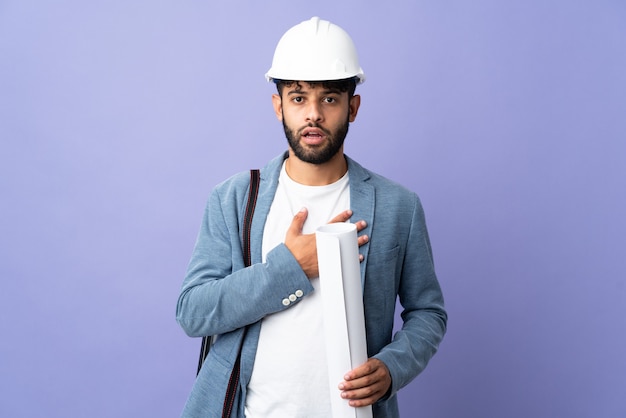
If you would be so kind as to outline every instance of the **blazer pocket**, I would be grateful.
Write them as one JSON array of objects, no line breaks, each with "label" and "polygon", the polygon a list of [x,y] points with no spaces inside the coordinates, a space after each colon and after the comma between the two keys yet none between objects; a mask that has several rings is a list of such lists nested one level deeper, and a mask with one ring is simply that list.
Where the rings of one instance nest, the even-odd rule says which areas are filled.
[{"label": "blazer pocket", "polygon": [[381,266],[385,268],[393,266],[395,267],[398,255],[400,248],[398,244],[396,246],[388,250],[372,252],[370,251],[368,255],[367,268],[368,272],[370,268],[377,268]]},{"label": "blazer pocket", "polygon": [[400,252],[400,246],[398,245],[389,250],[370,252],[367,257],[367,263],[365,266],[365,290],[376,293],[376,298],[381,298],[380,302],[386,303],[387,300],[395,300],[396,276],[396,271],[398,264],[398,256]]},{"label": "blazer pocket", "polygon": [[369,312],[376,317],[384,318],[391,314],[392,318],[395,307],[396,272],[400,248],[398,245],[391,249],[383,251],[370,252],[368,255],[365,274],[365,300],[366,306],[375,307],[376,313]]}]

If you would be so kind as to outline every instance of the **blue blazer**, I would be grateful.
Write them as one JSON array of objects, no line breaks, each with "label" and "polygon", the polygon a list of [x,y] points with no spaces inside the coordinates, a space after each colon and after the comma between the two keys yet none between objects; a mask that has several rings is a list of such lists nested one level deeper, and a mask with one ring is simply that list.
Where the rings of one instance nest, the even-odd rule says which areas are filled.
[{"label": "blue blazer", "polygon": [[[243,337],[243,327],[249,325],[242,347],[240,385],[232,417],[243,418],[246,391],[255,357],[262,317],[288,308],[281,300],[301,289],[304,299],[313,289],[308,279],[288,249],[282,243],[268,253],[266,262],[262,263],[262,237],[265,221],[276,191],[280,169],[287,153],[273,159],[261,171],[261,183],[251,230],[252,267],[244,268],[241,235],[243,216],[249,185],[249,172],[239,173],[217,186],[210,195],[195,247],[177,304],[177,321],[190,337],[218,336],[197,378],[181,416],[203,418],[220,417],[227,383]],[[390,371],[392,382],[390,392],[373,406],[374,417],[399,417],[396,393],[420,373],[434,354],[445,333],[447,320],[442,294],[435,272],[422,206],[416,194],[393,182],[367,170],[347,156],[349,172],[352,220],[365,220],[368,226],[362,232],[370,237],[368,243],[359,248],[365,259],[361,264],[368,355],[382,360]],[[402,328],[393,335],[395,309],[397,297],[402,305]]]}]

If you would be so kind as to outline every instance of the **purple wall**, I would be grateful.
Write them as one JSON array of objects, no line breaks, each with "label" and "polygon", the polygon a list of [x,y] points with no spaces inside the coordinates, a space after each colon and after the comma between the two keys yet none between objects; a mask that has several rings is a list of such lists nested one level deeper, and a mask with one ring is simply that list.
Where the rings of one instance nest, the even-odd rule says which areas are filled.
[{"label": "purple wall", "polygon": [[363,107],[347,139],[347,153],[365,165],[418,191],[424,202],[439,273],[450,315],[449,333],[429,368],[400,394],[404,416],[433,418],[626,417],[626,14],[623,1],[423,1],[411,6],[379,1],[379,6],[327,0],[301,6],[291,2],[57,1],[5,0],[0,5],[0,417],[171,417],[179,414],[193,380],[199,341],[187,338],[174,321],[175,302],[208,194],[213,185],[234,172],[260,166],[286,147],[280,124],[274,119],[269,97],[273,90],[263,79],[279,36],[292,25],[317,14],[348,29],[357,43],[368,79],[361,89]]}]

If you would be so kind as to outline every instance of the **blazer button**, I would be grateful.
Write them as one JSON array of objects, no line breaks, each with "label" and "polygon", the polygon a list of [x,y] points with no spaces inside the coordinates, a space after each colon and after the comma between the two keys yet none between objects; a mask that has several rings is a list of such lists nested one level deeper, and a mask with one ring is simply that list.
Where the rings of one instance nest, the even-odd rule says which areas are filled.
[{"label": "blazer button", "polygon": [[285,306],[291,305],[289,304],[291,303],[290,300],[288,298],[286,298],[282,300],[282,304]]},{"label": "blazer button", "polygon": [[303,292],[302,290],[298,290],[295,292],[295,296],[297,296],[299,298],[303,296]]},{"label": "blazer button", "polygon": [[297,299],[296,295],[294,294],[290,294],[292,295],[288,295],[290,296],[288,297],[291,302],[295,302]]}]

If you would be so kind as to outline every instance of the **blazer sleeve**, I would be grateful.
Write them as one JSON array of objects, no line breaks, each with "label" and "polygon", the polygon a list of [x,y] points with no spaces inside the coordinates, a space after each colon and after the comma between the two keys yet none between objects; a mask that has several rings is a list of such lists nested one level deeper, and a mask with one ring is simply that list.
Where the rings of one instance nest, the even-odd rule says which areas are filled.
[{"label": "blazer sleeve", "polygon": [[435,272],[433,258],[423,210],[418,197],[414,194],[414,203],[407,240],[404,244],[404,252],[401,266],[395,275],[399,275],[398,292],[399,301],[402,307],[401,316],[403,321],[401,329],[395,333],[391,342],[385,346],[374,356],[384,362],[389,369],[392,379],[392,386],[387,396],[393,396],[398,390],[406,385],[425,369],[426,365],[435,353],[445,333],[447,324],[447,314],[445,310],[442,292]]},{"label": "blazer sleeve", "polygon": [[[243,254],[241,247],[240,226],[242,200],[229,187],[221,187],[211,193],[204,214],[203,220],[178,300],[176,312],[177,321],[187,334],[195,337],[222,334],[256,322],[265,316],[289,308],[282,301],[290,295],[301,289],[304,297],[313,291],[311,284],[290,251],[282,243],[268,253],[264,263],[256,263],[244,269]],[[261,237],[252,237],[253,241],[252,245],[261,245]],[[266,216],[260,212],[254,216]]]}]

